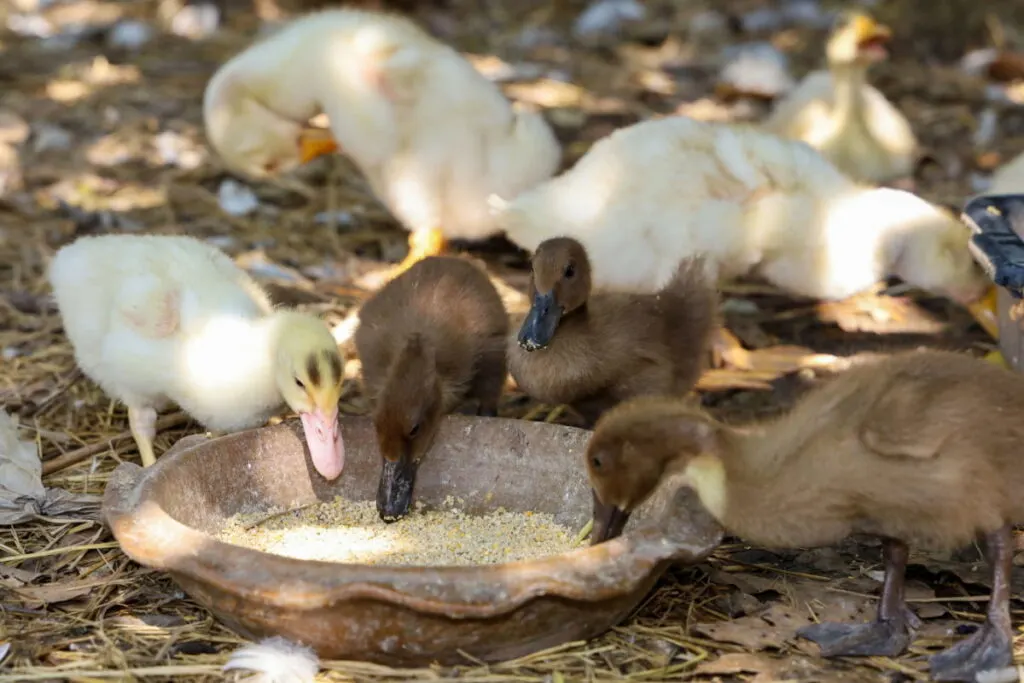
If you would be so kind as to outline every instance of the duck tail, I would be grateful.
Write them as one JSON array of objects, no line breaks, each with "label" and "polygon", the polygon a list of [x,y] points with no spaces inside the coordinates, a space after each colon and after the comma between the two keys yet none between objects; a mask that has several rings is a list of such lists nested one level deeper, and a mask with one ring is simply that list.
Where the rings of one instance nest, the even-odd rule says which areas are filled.
[{"label": "duck tail", "polygon": [[659,295],[665,307],[669,328],[670,342],[678,357],[707,359],[713,334],[720,323],[719,308],[720,298],[715,277],[706,257],[698,255],[685,258],[678,265],[674,275],[661,291]]}]

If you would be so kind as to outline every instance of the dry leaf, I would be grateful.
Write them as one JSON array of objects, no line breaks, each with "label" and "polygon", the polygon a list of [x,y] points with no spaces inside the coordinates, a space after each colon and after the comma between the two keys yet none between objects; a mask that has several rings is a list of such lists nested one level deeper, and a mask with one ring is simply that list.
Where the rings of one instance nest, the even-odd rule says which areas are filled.
[{"label": "dry leaf", "polygon": [[699,665],[696,669],[697,674],[716,674],[759,673],[765,671],[770,671],[777,668],[777,662],[768,656],[751,653],[727,653],[714,660],[707,661]]},{"label": "dry leaf", "polygon": [[8,566],[0,563],[0,579],[10,579],[18,583],[13,585],[23,585],[28,584],[37,579],[41,575],[37,572],[31,571],[21,568]]},{"label": "dry leaf", "polygon": [[776,603],[760,614],[722,622],[697,624],[694,628],[699,633],[715,641],[733,643],[754,651],[770,648],[780,649],[795,636],[796,629],[812,623],[810,618],[804,615],[796,615],[793,608]]},{"label": "dry leaf", "polygon": [[767,578],[748,572],[727,572],[719,570],[714,570],[709,574],[712,581],[717,584],[726,584],[734,586],[746,594],[755,595],[769,591],[781,592],[785,585],[784,581],[778,577]]},{"label": "dry leaf", "polygon": [[860,621],[871,617],[874,608],[867,599],[829,590],[827,584],[808,582],[782,583],[776,589],[790,597],[793,606],[777,603],[761,613],[729,621],[698,624],[694,627],[698,632],[713,640],[738,644],[750,650],[761,650],[767,648],[781,649],[786,643],[796,638],[796,630],[814,622],[812,615],[819,621]]},{"label": "dry leaf", "polygon": [[817,314],[822,322],[833,322],[846,332],[867,332],[879,334],[911,333],[926,334],[935,334],[942,331],[944,324],[907,297],[861,295],[840,301],[824,302],[816,306]]},{"label": "dry leaf", "polygon": [[15,593],[20,599],[22,603],[28,606],[44,606],[51,604],[69,601],[86,595],[99,587],[108,584],[109,580],[91,580],[93,581],[52,583],[39,586],[28,586],[16,589]]}]

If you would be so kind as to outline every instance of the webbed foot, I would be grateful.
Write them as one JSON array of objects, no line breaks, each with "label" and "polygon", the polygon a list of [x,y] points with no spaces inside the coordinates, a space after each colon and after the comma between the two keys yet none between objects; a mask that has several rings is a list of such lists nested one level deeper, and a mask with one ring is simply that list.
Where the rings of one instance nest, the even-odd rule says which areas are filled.
[{"label": "webbed foot", "polygon": [[986,622],[973,634],[959,643],[932,656],[929,660],[929,673],[933,681],[975,681],[978,673],[1013,666],[1012,639],[1010,635]]},{"label": "webbed foot", "polygon": [[930,677],[937,681],[975,681],[979,672],[1010,667],[1013,663],[1012,641],[1014,636],[1009,608],[1011,568],[1014,545],[1010,524],[985,534],[986,555],[993,568],[993,587],[986,621],[976,632],[959,643],[932,656],[929,661]]},{"label": "webbed foot", "polygon": [[819,644],[822,657],[847,656],[897,656],[905,651],[913,639],[915,632],[921,625],[920,619],[906,606],[904,599],[904,576],[909,551],[905,543],[896,539],[888,538],[882,540],[885,567],[885,577],[877,617],[873,622],[859,624],[825,623],[810,625],[799,630],[797,635]]},{"label": "webbed foot", "polygon": [[798,635],[819,645],[821,657],[850,656],[896,656],[904,652],[913,640],[914,632],[920,625],[919,619],[908,609],[903,609],[903,618],[880,620],[859,624],[850,624],[827,622],[811,625],[798,630]]}]

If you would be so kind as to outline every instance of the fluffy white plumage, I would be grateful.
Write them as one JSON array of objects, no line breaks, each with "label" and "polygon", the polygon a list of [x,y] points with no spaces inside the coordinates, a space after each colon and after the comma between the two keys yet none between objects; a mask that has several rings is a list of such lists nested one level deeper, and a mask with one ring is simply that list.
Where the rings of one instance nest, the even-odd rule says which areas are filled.
[{"label": "fluffy white plumage", "polygon": [[274,636],[255,643],[245,645],[232,653],[224,667],[223,671],[238,670],[252,671],[256,673],[244,679],[253,683],[312,683],[320,667],[318,657],[312,649],[279,636]]},{"label": "fluffy white plumage", "polygon": [[554,174],[562,154],[553,133],[541,114],[516,110],[501,91],[455,50],[440,42],[403,17],[345,8],[318,12],[300,18],[231,59],[211,79],[205,93],[204,114],[208,139],[231,167],[256,176],[287,170],[301,163],[298,141],[302,125],[321,111],[327,114],[333,139],[365,175],[376,195],[405,227],[414,231],[440,229],[446,238],[482,239],[496,231],[486,200],[491,192],[510,197]]},{"label": "fluffy white plumage", "polygon": [[[106,235],[81,238],[59,249],[50,266],[48,278],[79,368],[109,395],[125,403],[144,463],[152,459],[151,443],[156,411],[175,403],[211,430],[230,431],[259,426],[285,403],[299,414],[320,416],[325,440],[336,420],[341,380],[341,360],[327,324],[313,316],[273,307],[264,291],[222,251],[198,240],[182,236]],[[329,479],[340,474],[339,454],[319,449],[307,425],[307,438],[316,468]],[[309,382],[309,364],[314,364],[321,381]],[[337,356],[337,383],[331,376],[332,356]],[[297,378],[307,385],[299,388]]]},{"label": "fluffy white plumage", "polygon": [[912,193],[885,188],[873,189],[854,183],[808,145],[750,127],[674,117],[640,123],[615,132],[595,144],[572,169],[508,202],[496,201],[496,211],[511,241],[532,252],[542,240],[559,235],[572,236],[585,245],[593,264],[595,287],[632,291],[655,291],[665,284],[682,258],[698,253],[707,254],[719,277],[728,278],[755,272],[792,293],[823,299],[841,299],[865,290],[887,276],[896,275],[910,284],[963,300],[973,300],[986,289],[986,280],[967,249],[968,229],[957,220]]},{"label": "fluffy white plumage", "polygon": [[[838,84],[836,75],[828,71],[815,71],[804,78],[795,89],[779,102],[764,124],[766,130],[806,142],[821,152],[842,170],[857,179],[873,182],[883,182],[911,175],[918,156],[918,142],[909,121],[878,89],[866,82],[857,74],[840,75]],[[836,104],[846,98],[856,100],[845,113]]]},{"label": "fluffy white plumage", "polygon": [[812,72],[791,92],[779,101],[763,126],[768,131],[805,142],[817,149],[841,170],[856,180],[880,183],[911,175],[918,156],[918,143],[909,121],[880,91],[867,82],[867,74],[871,65],[887,57],[881,45],[890,39],[890,30],[863,12],[851,11],[840,15],[826,46],[828,69]]}]

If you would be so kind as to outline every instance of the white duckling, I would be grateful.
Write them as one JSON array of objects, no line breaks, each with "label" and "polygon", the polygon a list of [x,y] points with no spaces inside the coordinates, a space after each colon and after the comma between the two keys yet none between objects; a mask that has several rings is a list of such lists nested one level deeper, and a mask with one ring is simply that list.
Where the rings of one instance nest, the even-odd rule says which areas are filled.
[{"label": "white duckling", "polygon": [[261,425],[285,403],[300,416],[313,465],[328,480],[339,477],[344,465],[344,447],[337,416],[342,382],[342,360],[326,323],[309,314],[273,308],[265,292],[223,252],[201,241],[183,236],[104,235],[83,237],[57,250],[49,269],[49,277],[63,324],[81,370],[108,394],[128,406],[129,423],[144,466],[153,465],[156,412],[174,402],[207,428],[227,433]]},{"label": "white duckling", "polygon": [[[335,9],[303,16],[226,62],[208,83],[204,98],[204,119],[209,143],[232,169],[257,177],[283,172],[335,148],[350,157],[367,179],[373,191],[403,226],[411,230],[409,255],[398,268],[402,271],[418,259],[441,252],[447,239],[483,239],[497,232],[486,198],[492,193],[510,197],[554,175],[562,156],[558,141],[541,114],[516,110],[499,89],[452,48],[438,41],[404,17],[351,9]],[[330,138],[304,127],[305,122],[322,111],[329,118]]]},{"label": "white duckling", "polygon": [[582,243],[591,258],[594,288],[654,292],[667,285],[681,259],[704,253],[713,275],[726,279],[755,273],[790,293],[825,300],[843,299],[864,292],[885,278],[895,275],[911,285],[967,303],[980,297],[990,284],[968,250],[969,230],[960,221],[910,192],[886,188],[871,188],[853,182],[807,144],[776,136],[751,126],[699,121],[683,117],[670,117],[625,127],[596,142],[573,168],[508,202],[496,197],[491,201],[510,240],[530,252],[552,236],[572,237]]},{"label": "white duckling", "polygon": [[918,142],[908,120],[878,89],[867,83],[867,72],[871,65],[888,57],[884,45],[891,37],[890,29],[860,11],[841,14],[826,47],[828,69],[815,71],[806,76],[795,89],[779,101],[763,125],[768,131],[809,143],[855,180],[883,183],[911,176],[918,157]]}]

